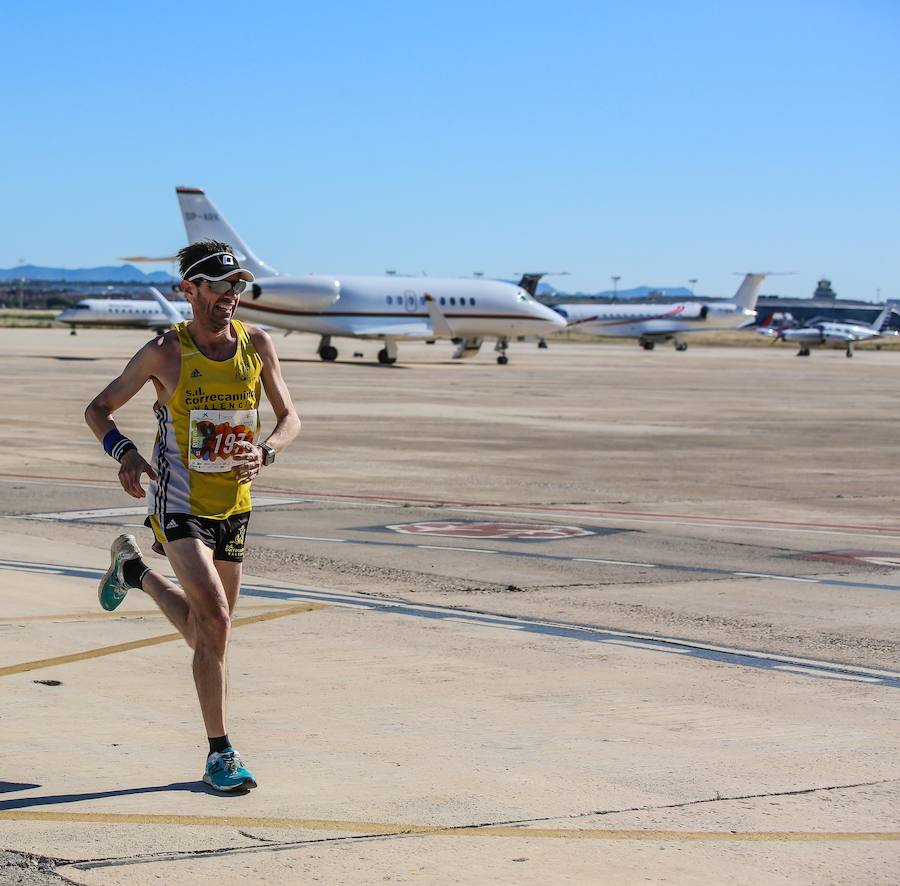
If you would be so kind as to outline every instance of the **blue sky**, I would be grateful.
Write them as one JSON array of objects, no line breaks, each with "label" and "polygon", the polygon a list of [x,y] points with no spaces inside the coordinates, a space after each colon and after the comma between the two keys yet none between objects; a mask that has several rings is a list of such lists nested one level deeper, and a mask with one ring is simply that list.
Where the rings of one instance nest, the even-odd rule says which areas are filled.
[{"label": "blue sky", "polygon": [[0,150],[5,210],[0,217],[0,268],[19,262],[77,267],[113,263],[122,254],[169,254],[185,242],[173,186],[202,186],[258,255],[283,272],[381,273],[388,268],[432,275],[510,275],[525,270],[568,270],[571,278],[551,281],[568,289],[609,289],[611,274],[621,275],[620,289],[641,284],[678,286],[698,277],[698,293],[727,296],[737,284],[732,272],[754,270],[796,271],[767,285],[767,291],[808,296],[823,273],[843,297],[900,297],[900,62],[900,4],[894,0],[713,2],[459,2],[437,6],[401,1],[387,4],[197,3],[15,5],[4,12],[4,75],[0,85],[7,122]]}]

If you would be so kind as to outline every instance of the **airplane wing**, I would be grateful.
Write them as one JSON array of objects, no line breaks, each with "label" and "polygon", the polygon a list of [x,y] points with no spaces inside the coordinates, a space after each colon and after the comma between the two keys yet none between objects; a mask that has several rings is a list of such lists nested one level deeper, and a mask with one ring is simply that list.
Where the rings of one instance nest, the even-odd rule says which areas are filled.
[{"label": "airplane wing", "polygon": [[433,335],[439,336],[445,338],[453,338],[453,333],[449,324],[443,312],[439,307],[438,303],[432,295],[425,293],[425,299],[426,305],[429,315]]},{"label": "airplane wing", "polygon": [[386,336],[431,338],[435,336],[431,324],[423,318],[419,317],[382,319],[378,318],[352,317],[354,318],[342,318],[340,322],[348,335],[380,337]]},{"label": "airplane wing", "polygon": [[184,318],[180,315],[166,298],[162,294],[159,290],[152,286],[148,288],[157,302],[167,322],[173,325],[183,322]]},{"label": "airplane wing", "polygon": [[[662,323],[661,321],[653,321],[652,330],[642,334],[644,338],[651,338],[658,335],[663,336],[679,334],[678,335],[694,332],[702,332],[717,331],[715,327],[705,326],[699,323],[694,327],[689,327],[685,325],[685,321],[681,321],[669,324]],[[602,335],[602,331],[597,334]]]}]

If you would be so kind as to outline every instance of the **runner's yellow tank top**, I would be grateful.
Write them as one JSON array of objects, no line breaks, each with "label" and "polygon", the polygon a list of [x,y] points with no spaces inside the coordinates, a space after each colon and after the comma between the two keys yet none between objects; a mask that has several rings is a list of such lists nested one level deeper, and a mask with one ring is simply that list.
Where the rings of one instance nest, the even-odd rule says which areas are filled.
[{"label": "runner's yellow tank top", "polygon": [[240,440],[254,441],[259,429],[258,411],[262,362],[242,322],[231,320],[238,341],[234,357],[223,361],[210,360],[200,352],[189,332],[187,321],[174,326],[181,349],[181,366],[178,384],[167,404],[154,406],[158,427],[153,460],[158,477],[148,488],[148,511],[161,520],[166,514],[180,513],[220,520],[251,510],[250,484],[238,484],[233,469],[235,444]]}]

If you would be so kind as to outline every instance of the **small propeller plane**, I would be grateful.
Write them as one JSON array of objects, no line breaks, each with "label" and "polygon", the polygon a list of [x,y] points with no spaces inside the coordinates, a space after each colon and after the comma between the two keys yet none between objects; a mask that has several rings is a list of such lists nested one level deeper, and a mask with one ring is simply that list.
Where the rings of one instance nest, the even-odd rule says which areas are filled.
[{"label": "small propeller plane", "polygon": [[857,321],[843,322],[817,317],[802,325],[796,325],[790,313],[773,315],[769,324],[758,328],[756,332],[771,338],[776,342],[780,340],[797,343],[799,348],[796,356],[805,357],[810,356],[810,348],[814,346],[827,346],[831,345],[844,347],[846,356],[851,359],[854,355],[853,347],[855,343],[890,336],[899,336],[900,332],[886,327],[893,312],[899,314],[900,302],[888,301],[879,315],[871,326]]}]

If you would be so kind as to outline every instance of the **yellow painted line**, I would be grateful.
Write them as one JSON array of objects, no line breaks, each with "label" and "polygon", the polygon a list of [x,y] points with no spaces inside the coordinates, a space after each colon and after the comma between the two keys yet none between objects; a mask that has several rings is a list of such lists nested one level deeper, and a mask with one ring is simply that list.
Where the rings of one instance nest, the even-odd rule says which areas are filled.
[{"label": "yellow painted line", "polygon": [[0,820],[10,820],[102,824],[131,824],[285,829],[346,832],[359,834],[479,837],[622,840],[685,842],[699,841],[754,842],[809,842],[814,843],[845,842],[900,841],[900,832],[892,831],[879,832],[751,831],[692,831],[617,829],[557,829],[499,826],[451,828],[424,825],[335,820],[254,817],[110,813],[45,812],[30,810],[0,811]]},{"label": "yellow painted line", "polygon": [[[0,677],[50,667],[96,658],[183,639],[181,633],[175,632],[167,634],[61,656],[2,667],[0,667]],[[232,620],[232,628],[271,620],[303,612],[326,608],[328,604],[316,603],[307,603],[283,607],[275,611],[266,612],[256,615],[236,618]]]},{"label": "yellow painted line", "polygon": [[[69,613],[15,616],[0,617],[0,623],[17,623],[47,621],[59,621],[106,620],[154,617],[166,618],[160,609],[150,609],[148,610],[122,610],[114,612],[94,611]],[[272,611],[284,609],[284,604],[253,604],[239,606],[238,612],[257,611]]]}]

